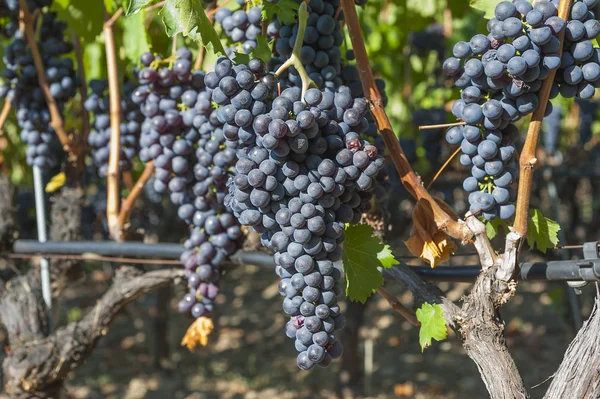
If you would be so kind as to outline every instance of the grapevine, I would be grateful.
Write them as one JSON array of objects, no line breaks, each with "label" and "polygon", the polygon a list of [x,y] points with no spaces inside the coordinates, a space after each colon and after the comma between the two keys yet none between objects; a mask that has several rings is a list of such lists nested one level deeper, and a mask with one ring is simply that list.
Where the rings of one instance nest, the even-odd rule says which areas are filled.
[{"label": "grapevine", "polygon": [[[375,294],[411,326],[419,327],[420,351],[448,337],[450,327],[478,369],[492,398],[529,396],[507,345],[500,308],[518,293],[517,279],[533,276],[566,280],[578,289],[597,279],[598,244],[585,243],[582,260],[539,263],[521,250],[527,242],[530,252],[573,249],[559,223],[542,214],[552,212],[557,220],[573,213],[579,225],[598,220],[592,194],[584,194],[587,208],[580,210],[577,195],[597,192],[594,183],[585,189],[552,178],[559,168],[583,165],[576,173],[595,176],[597,145],[594,97],[600,85],[600,0],[526,0],[401,2],[354,0],[183,0],[111,2],[62,2],[47,0],[7,0],[0,4],[0,38],[3,42],[0,127],[1,236],[5,286],[0,290],[1,318],[9,338],[3,365],[6,392],[12,397],[57,397],[70,372],[83,362],[121,309],[144,292],[182,282],[173,303],[165,289],[158,298],[161,313],[171,306],[191,321],[180,343],[192,351],[211,342],[229,321],[219,317],[228,278],[251,267],[230,268],[252,260],[275,271],[262,296],[252,292],[253,301],[278,293],[283,314],[278,314],[281,340],[296,350],[294,357],[302,379],[342,357],[339,392],[349,386],[347,376],[360,376],[358,339],[367,302]],[[70,314],[67,326],[44,312],[54,308],[50,284],[61,289],[74,280],[80,261],[132,263],[143,267],[119,265],[104,296],[82,317]],[[547,397],[600,397],[593,368],[572,360],[584,352],[593,362],[597,348],[579,336],[568,349]],[[38,241],[13,226],[11,179],[27,199],[32,168]],[[69,228],[69,237],[83,238],[78,248],[97,248],[87,254],[46,241],[45,204],[69,197],[77,198],[66,212],[53,212],[49,219]],[[458,303],[422,279],[459,274],[477,278]],[[414,309],[403,306],[405,294],[396,297],[389,286],[396,280],[411,294]],[[148,246],[162,217],[169,220],[161,238],[170,243]],[[478,259],[478,266],[457,266],[454,255]],[[595,309],[579,335],[598,329]],[[572,212],[562,212],[558,199],[569,194]],[[29,269],[12,268],[12,261],[31,258]],[[31,214],[27,201],[18,201],[25,221]],[[109,236],[115,241],[96,246],[95,235]],[[469,6],[483,13],[462,21]],[[412,396],[396,383],[394,394]],[[402,254],[384,241],[406,247]],[[341,297],[364,305],[345,306]]]}]

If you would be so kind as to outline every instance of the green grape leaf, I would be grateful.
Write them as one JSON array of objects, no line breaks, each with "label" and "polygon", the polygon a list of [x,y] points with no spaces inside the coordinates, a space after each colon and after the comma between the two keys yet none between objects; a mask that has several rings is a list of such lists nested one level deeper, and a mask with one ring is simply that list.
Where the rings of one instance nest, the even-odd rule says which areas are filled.
[{"label": "green grape leaf", "polygon": [[244,53],[236,52],[234,52],[232,57],[231,57],[236,64],[246,64],[249,62],[250,58],[250,56]]},{"label": "green grape leaf", "polygon": [[205,46],[214,48],[215,53],[225,54],[225,50],[213,26],[210,22],[204,11],[202,0],[166,0],[165,4],[159,13],[162,17],[163,22],[165,26],[167,35],[171,37],[179,33],[201,43]]},{"label": "green grape leaf", "polygon": [[528,246],[533,250],[537,245],[537,249],[544,253],[550,248],[554,247],[559,243],[558,232],[561,229],[558,223],[544,216],[540,210],[536,209],[529,209],[530,218],[528,221],[527,238]]},{"label": "green grape leaf", "polygon": [[377,257],[381,264],[384,268],[389,268],[399,263],[396,259],[393,254],[390,246],[386,244],[385,244],[383,248],[377,255]]},{"label": "green grape leaf", "polygon": [[144,22],[146,13],[143,11],[141,12],[121,20],[121,26],[123,31],[122,38],[125,56],[134,64],[138,64],[140,55],[146,52],[150,51],[150,42]]},{"label": "green grape leaf", "polygon": [[[393,257],[390,252],[381,242],[379,238],[373,236],[373,231],[372,227],[366,224],[350,225],[346,227],[342,255],[343,265],[346,282],[346,294],[350,300],[364,303],[369,296],[371,296],[378,286],[382,285],[384,281],[382,274],[378,268],[379,266],[390,267]],[[380,260],[380,256],[384,259],[385,265]]]},{"label": "green grape leaf", "polygon": [[104,22],[104,9],[103,2],[99,1],[79,0],[55,0],[52,4],[52,10],[57,12],[58,19],[66,22],[68,27],[72,29],[79,38],[88,43],[92,43],[102,31]]},{"label": "green grape leaf", "polygon": [[266,63],[272,58],[272,48],[274,41],[274,39],[267,43],[267,39],[263,36],[257,36],[257,47],[252,50],[251,54],[252,58],[258,58],[262,60]]},{"label": "green grape leaf", "polygon": [[486,234],[490,241],[491,240],[496,237],[499,232],[500,227],[502,227],[506,233],[509,229],[508,224],[503,220],[497,217],[490,221],[484,220],[483,223],[485,224]]},{"label": "green grape leaf", "polygon": [[262,1],[262,16],[263,20],[270,21],[276,15],[279,20],[282,24],[291,24],[295,22],[295,21],[299,6],[300,5],[292,0],[280,0],[276,3],[272,3],[268,1]]},{"label": "green grape leaf", "polygon": [[125,16],[129,16],[136,13],[155,2],[157,0],[123,0],[123,7]]},{"label": "green grape leaf", "polygon": [[86,78],[89,80],[94,79],[107,79],[105,52],[105,47],[100,43],[95,42],[84,45],[83,49],[83,57],[84,61]]},{"label": "green grape leaf", "polygon": [[490,19],[494,17],[494,10],[496,6],[499,2],[498,0],[470,0],[469,4],[471,8],[484,12],[484,19]]},{"label": "green grape leaf", "polygon": [[423,352],[425,348],[431,346],[433,338],[437,341],[444,341],[447,337],[447,329],[443,313],[443,309],[437,304],[424,303],[416,312],[417,319],[421,324],[419,335],[419,342]]},{"label": "green grape leaf", "polygon": [[112,14],[117,11],[118,7],[117,0],[104,0],[104,6],[106,10],[109,14]]}]

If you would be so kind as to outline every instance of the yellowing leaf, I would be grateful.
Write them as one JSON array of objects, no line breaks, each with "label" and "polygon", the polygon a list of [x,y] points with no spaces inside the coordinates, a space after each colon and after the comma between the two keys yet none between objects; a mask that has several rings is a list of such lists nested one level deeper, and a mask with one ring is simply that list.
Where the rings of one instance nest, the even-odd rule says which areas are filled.
[{"label": "yellowing leaf", "polygon": [[413,230],[410,237],[405,243],[410,252],[414,255],[429,262],[430,266],[433,268],[439,264],[449,260],[450,256],[456,249],[455,243],[446,236],[437,226],[433,218],[429,204],[424,199],[417,202],[413,212]]},{"label": "yellowing leaf", "polygon": [[186,346],[192,352],[196,347],[198,345],[206,346],[208,342],[208,338],[214,328],[213,320],[204,316],[198,318],[191,324],[183,338],[181,344],[182,346]]},{"label": "yellowing leaf", "polygon": [[50,193],[54,192],[64,185],[66,182],[66,176],[64,172],[61,172],[56,175],[52,177],[50,181],[47,184],[45,188],[45,192]]},{"label": "yellowing leaf", "polygon": [[545,253],[547,249],[555,247],[559,243],[558,232],[560,230],[560,226],[557,222],[545,217],[539,209],[530,209],[529,213],[531,218],[528,220],[527,239],[528,244],[531,250],[536,246],[541,252]]},{"label": "yellowing leaf", "polygon": [[416,312],[416,316],[421,325],[419,333],[419,342],[423,351],[427,347],[431,346],[432,340],[441,341],[447,339],[447,329],[443,313],[443,309],[437,304],[424,303]]}]

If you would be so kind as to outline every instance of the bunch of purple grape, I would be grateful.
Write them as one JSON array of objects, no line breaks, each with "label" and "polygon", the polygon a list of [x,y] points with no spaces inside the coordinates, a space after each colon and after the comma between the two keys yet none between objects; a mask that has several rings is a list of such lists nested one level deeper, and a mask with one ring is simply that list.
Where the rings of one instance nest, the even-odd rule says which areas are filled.
[{"label": "bunch of purple grape", "polygon": [[[89,84],[91,93],[84,104],[84,108],[93,114],[92,130],[88,138],[88,143],[92,150],[92,157],[97,168],[100,176],[106,176],[108,169],[109,149],[111,132],[110,123],[110,110],[108,94],[108,82],[104,80],[92,80]],[[144,117],[139,108],[131,99],[131,95],[137,86],[133,82],[126,80],[123,86],[124,94],[121,98],[120,148],[119,169],[123,171],[131,170],[133,158],[139,153],[139,138]]]},{"label": "bunch of purple grape", "polygon": [[345,324],[335,297],[342,291],[339,284],[340,272],[333,264],[340,260],[345,223],[358,222],[369,206],[369,193],[374,187],[376,177],[383,166],[383,159],[377,155],[377,148],[359,137],[368,129],[366,100],[352,97],[348,87],[340,87],[337,91],[309,89],[302,99],[299,87],[287,88],[277,95],[277,77],[267,72],[262,61],[255,59],[244,65],[233,65],[229,59],[220,59],[205,80],[206,86],[213,89],[212,98],[219,105],[217,116],[224,125],[225,137],[239,141],[238,160],[235,167],[237,173],[230,183],[230,195],[226,200],[241,224],[251,226],[261,234],[262,244],[275,251],[276,272],[281,277],[280,292],[284,297],[283,311],[291,317],[285,331],[294,341],[299,354],[297,360],[299,368],[308,369],[317,364],[325,366],[343,351],[334,331]]},{"label": "bunch of purple grape", "polygon": [[[243,8],[234,12],[226,7],[222,7],[215,14],[215,19],[223,28],[227,36],[235,43],[241,43],[241,48],[243,53],[248,54],[257,46],[257,37],[261,35],[262,27],[261,28],[262,14],[260,7],[252,7],[246,12]],[[231,50],[237,49],[233,46]]]},{"label": "bunch of purple grape", "polygon": [[568,98],[577,97],[583,99],[589,99],[594,96],[596,88],[600,87],[600,49],[594,46],[593,41],[600,33],[600,22],[596,19],[600,14],[599,0],[574,1],[570,13],[570,18],[565,27],[565,36],[560,68],[555,79],[551,94],[551,99],[559,94],[563,97]]},{"label": "bunch of purple grape", "polygon": [[[0,97],[9,100],[17,111],[18,124],[21,129],[20,137],[23,142],[27,143],[26,158],[28,164],[44,168],[57,166],[62,155],[61,145],[55,132],[49,125],[51,119],[44,94],[38,82],[38,75],[33,60],[33,56],[21,32],[16,30],[12,40],[6,48],[4,56],[5,68],[2,72],[5,82],[0,88]],[[66,23],[56,20],[56,13],[43,13],[42,17],[38,46],[42,58],[50,92],[54,98],[61,112],[68,101],[75,96],[79,84],[72,59],[62,57],[71,52],[73,48],[71,43],[64,38]]]},{"label": "bunch of purple grape", "polygon": [[140,85],[132,94],[133,101],[137,103],[146,118],[142,125],[140,158],[146,162],[153,160],[156,167],[154,190],[160,193],[168,192],[171,202],[178,207],[178,216],[190,226],[190,234],[184,245],[186,249],[180,258],[187,272],[189,291],[179,304],[179,311],[190,312],[195,318],[212,313],[214,299],[219,289],[220,266],[224,260],[238,249],[242,232],[235,218],[229,210],[224,207],[224,198],[227,192],[227,183],[236,160],[237,141],[228,141],[211,101],[212,91],[204,86],[205,73],[191,71],[192,53],[186,48],[179,48],[174,59],[164,60],[150,53],[141,55],[141,62],[144,67],[138,74]]},{"label": "bunch of purple grape", "polygon": [[[567,23],[558,16],[558,1],[539,0],[533,5],[524,0],[502,1],[495,7],[495,17],[488,22],[489,35],[476,34],[469,43],[460,41],[454,46],[453,55],[444,62],[443,70],[454,79],[456,86],[462,89],[461,98],[453,104],[452,111],[456,117],[466,122],[466,126],[452,127],[447,132],[446,139],[451,144],[460,144],[463,153],[460,160],[463,165],[471,167],[472,176],[465,180],[464,187],[469,193],[470,210],[474,213],[482,212],[486,220],[511,218],[515,212],[514,201],[515,193],[510,186],[516,177],[516,171],[509,166],[515,152],[512,141],[518,133],[512,123],[534,112],[539,106],[538,94],[543,81],[551,70],[557,70],[549,98],[553,98],[560,94],[565,97],[591,98],[600,84],[600,49],[594,47],[591,41],[600,34],[600,24],[595,17],[600,11],[598,0],[581,0],[573,3]],[[563,54],[559,55],[561,45],[558,35],[564,31],[565,36]],[[552,113],[552,104],[547,102],[545,115]]]},{"label": "bunch of purple grape", "polygon": [[[309,15],[300,56],[301,61],[310,77],[320,89],[324,87],[334,90],[342,85],[342,81],[340,77],[342,56],[340,47],[343,42],[343,37],[340,26],[340,21],[336,19],[336,12],[339,8],[340,4],[339,0],[311,0],[308,5]],[[276,71],[279,65],[283,64],[291,54],[296,38],[298,28],[297,23],[288,25],[275,22],[269,26],[267,33],[276,37],[274,49],[275,55],[269,62],[269,70]],[[292,67],[280,76],[280,84],[284,87],[301,87],[301,79],[297,70]]]}]

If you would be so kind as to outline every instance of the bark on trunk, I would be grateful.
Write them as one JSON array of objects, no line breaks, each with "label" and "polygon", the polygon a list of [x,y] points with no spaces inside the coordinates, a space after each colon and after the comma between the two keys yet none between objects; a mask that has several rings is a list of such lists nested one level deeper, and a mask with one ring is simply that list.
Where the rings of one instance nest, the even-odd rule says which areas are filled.
[{"label": "bark on trunk", "polygon": [[597,336],[600,329],[600,313],[598,309],[600,305],[600,295],[597,294],[592,313],[568,348],[547,392],[543,398],[548,399],[560,399],[567,398],[580,399],[595,399],[600,397],[600,341]]},{"label": "bark on trunk", "polygon": [[[103,296],[98,303],[81,321],[71,323],[58,329],[47,337],[28,340],[19,347],[13,347],[3,362],[3,367],[6,392],[13,398],[58,398],[64,380],[70,371],[79,366],[92,351],[101,337],[107,334],[112,321],[123,307],[144,293],[183,280],[185,271],[178,269],[169,269],[154,271],[143,274],[138,270],[130,267],[122,267],[118,272],[111,287]],[[37,308],[33,313],[23,311],[23,316],[46,314]],[[11,320],[5,318],[2,313],[3,320]],[[42,303],[41,298],[37,303]]]}]

